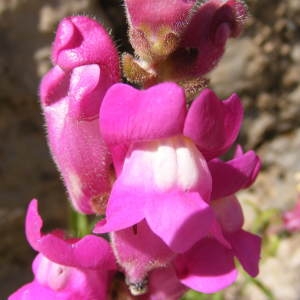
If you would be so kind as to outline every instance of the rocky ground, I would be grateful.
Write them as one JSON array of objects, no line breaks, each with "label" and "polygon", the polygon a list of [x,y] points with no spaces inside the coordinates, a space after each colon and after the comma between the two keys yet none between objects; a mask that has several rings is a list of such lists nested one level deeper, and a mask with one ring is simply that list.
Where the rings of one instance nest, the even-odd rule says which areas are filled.
[{"label": "rocky ground", "polygon": [[[44,135],[43,120],[38,102],[38,83],[41,75],[45,73],[49,67],[50,45],[57,22],[65,15],[84,14],[95,16],[111,29],[121,51],[129,47],[121,38],[126,31],[124,18],[120,18],[120,1],[102,0],[39,1],[35,0],[0,0],[0,159],[0,236],[0,299],[4,298],[14,289],[31,278],[30,262],[34,254],[26,242],[23,233],[23,223],[25,208],[31,198],[35,197],[40,200],[41,211],[46,220],[47,227],[66,226],[65,214],[68,206],[59,176],[49,155]],[[300,172],[300,29],[300,0],[249,0],[249,10],[251,14],[245,31],[240,39],[231,41],[224,59],[211,75],[211,85],[220,96],[226,97],[234,91],[243,98],[246,114],[243,130],[240,137],[240,142],[246,149],[255,148],[261,156],[263,161],[263,170],[254,187],[240,196],[245,205],[249,199],[264,209],[275,208],[281,211],[291,207],[296,199],[296,183],[295,174]],[[300,278],[300,235],[296,234],[282,240],[274,257],[264,257],[259,278],[266,285],[271,289],[277,300],[300,300],[300,292],[297,278]],[[257,289],[248,286],[242,298],[238,296],[237,288],[228,289],[227,299],[264,300],[268,297]],[[255,217],[248,206],[246,213],[250,219]]]}]

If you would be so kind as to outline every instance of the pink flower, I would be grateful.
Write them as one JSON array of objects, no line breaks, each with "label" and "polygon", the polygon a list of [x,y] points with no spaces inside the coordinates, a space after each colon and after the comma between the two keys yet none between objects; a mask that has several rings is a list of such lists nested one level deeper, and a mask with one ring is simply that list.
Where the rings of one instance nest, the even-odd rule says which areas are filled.
[{"label": "pink flower", "polygon": [[29,242],[34,249],[40,252],[35,259],[33,263],[33,270],[35,277],[33,281],[25,285],[9,297],[9,300],[22,299],[106,299],[109,285],[116,268],[114,257],[108,242],[101,238],[92,235],[88,235],[81,239],[64,239],[62,231],[57,231],[47,234],[41,234],[42,221],[37,211],[37,201],[33,200],[29,206],[26,219],[26,235]]},{"label": "pink flower", "polygon": [[206,160],[222,154],[227,150],[236,138],[242,119],[242,109],[238,96],[232,95],[227,101],[221,101],[209,90],[203,91],[187,112],[183,90],[174,83],[163,83],[142,92],[124,84],[115,84],[107,93],[103,101],[100,112],[100,126],[103,137],[111,151],[118,177],[113,187],[108,203],[105,220],[97,224],[95,232],[100,233],[128,228],[140,222],[145,219],[152,231],[157,235],[175,252],[185,252],[203,237],[207,236],[214,218],[213,212],[209,205],[212,189],[212,178]]},{"label": "pink flower", "polygon": [[283,214],[283,218],[284,226],[286,230],[292,232],[299,231],[300,229],[300,197],[294,208],[288,211],[287,211]]},{"label": "pink flower", "polygon": [[41,102],[45,117],[48,134],[48,140],[52,155],[63,178],[71,201],[75,209],[83,213],[92,213],[105,205],[106,195],[110,191],[112,174],[111,165],[111,158],[100,134],[98,126],[99,110],[105,92],[111,85],[119,81],[120,75],[117,51],[109,35],[100,24],[93,20],[83,16],[69,17],[62,20],[58,28],[52,51],[52,60],[55,66],[44,76],[40,88]]}]

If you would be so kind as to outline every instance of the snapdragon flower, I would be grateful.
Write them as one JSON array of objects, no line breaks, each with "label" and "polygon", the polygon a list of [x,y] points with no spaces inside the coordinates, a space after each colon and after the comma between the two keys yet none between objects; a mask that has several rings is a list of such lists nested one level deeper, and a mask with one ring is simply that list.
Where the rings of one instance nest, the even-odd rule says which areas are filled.
[{"label": "snapdragon flower", "polygon": [[107,299],[109,287],[113,275],[116,270],[115,260],[112,251],[108,242],[102,238],[91,235],[87,235],[81,239],[74,238],[66,239],[63,232],[59,230],[46,234],[41,233],[43,222],[37,211],[37,201],[33,200],[30,204],[27,212],[26,223],[26,235],[30,244],[35,250],[39,252],[33,263],[34,281],[25,285],[9,297],[9,300],[30,299],[60,299],[64,300],[79,299]]},{"label": "snapdragon flower", "polygon": [[[242,210],[237,198],[233,195],[240,190],[252,185],[256,178],[260,169],[260,160],[252,150],[244,153],[239,146],[233,159],[225,162],[219,159],[212,159],[208,163],[212,178],[212,189],[210,205],[213,210],[215,218],[212,220],[210,230],[206,236],[196,242],[191,248],[184,252],[176,253],[166,247],[162,239],[152,232],[145,220],[140,222],[132,227],[111,233],[111,241],[117,261],[125,273],[127,282],[131,291],[136,294],[146,292],[148,284],[152,284],[149,274],[158,268],[175,268],[177,281],[185,286],[204,293],[211,293],[219,291],[232,284],[237,278],[237,271],[234,261],[235,257],[239,260],[246,272],[253,277],[258,274],[258,265],[260,257],[261,238],[242,229],[244,221]],[[190,230],[196,231],[201,229],[199,225]],[[174,212],[173,206],[169,211],[170,216]],[[182,236],[183,243],[186,236]],[[197,221],[201,224],[201,218]],[[162,225],[165,220],[161,220]]]},{"label": "snapdragon flower", "polygon": [[214,217],[213,212],[209,204],[212,190],[212,179],[206,160],[222,154],[229,148],[236,138],[242,119],[243,110],[237,95],[233,95],[225,101],[221,101],[209,90],[205,90],[193,103],[190,109],[186,109],[184,93],[180,87],[172,83],[164,83],[142,91],[137,90],[125,84],[117,84],[109,89],[103,101],[100,112],[100,126],[103,137],[110,149],[118,176],[111,193],[106,212],[106,219],[97,224],[95,232],[100,233],[124,229],[134,225],[145,219],[152,231],[156,234],[175,252],[184,252],[195,243],[208,234]]},{"label": "snapdragon flower", "polygon": [[78,16],[63,19],[58,28],[52,51],[52,59],[54,66],[43,78],[40,88],[41,103],[45,118],[50,150],[64,181],[71,201],[75,209],[82,213],[91,213],[98,212],[105,207],[105,201],[111,187],[112,172],[110,154],[100,134],[98,126],[99,110],[102,99],[107,89],[120,79],[117,51],[109,35],[100,24],[93,20],[82,16]]}]

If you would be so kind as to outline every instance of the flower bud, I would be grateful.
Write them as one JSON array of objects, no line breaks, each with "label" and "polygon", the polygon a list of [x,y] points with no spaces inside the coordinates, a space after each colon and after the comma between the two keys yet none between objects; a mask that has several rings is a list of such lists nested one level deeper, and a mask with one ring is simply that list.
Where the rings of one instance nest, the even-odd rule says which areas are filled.
[{"label": "flower bud", "polygon": [[146,60],[162,60],[176,49],[180,40],[181,33],[187,23],[193,7],[195,0],[190,0],[186,1],[182,0],[164,0],[166,1],[154,0],[147,1],[141,0],[126,0],[125,2],[129,27],[129,35],[130,41],[137,55]]},{"label": "flower bud", "polygon": [[197,9],[185,31],[182,35],[180,44],[176,52],[166,61],[166,65],[170,68],[170,75],[174,78],[194,77],[203,76],[214,68],[224,53],[226,42],[228,38],[238,36],[242,29],[247,15],[246,5],[242,2],[238,0],[229,0],[225,1],[219,0],[211,0],[206,2]]},{"label": "flower bud", "polygon": [[100,106],[107,89],[120,79],[117,51],[107,32],[95,21],[86,17],[77,16],[64,19],[60,23],[53,46],[52,59],[56,65],[45,75],[41,83],[40,90],[41,102],[45,117],[48,134],[48,142],[54,160],[62,176],[72,203],[75,209],[82,213],[91,213],[95,212],[101,214],[105,208],[107,194],[110,190],[112,178],[111,159],[110,154],[103,141],[98,124]]}]

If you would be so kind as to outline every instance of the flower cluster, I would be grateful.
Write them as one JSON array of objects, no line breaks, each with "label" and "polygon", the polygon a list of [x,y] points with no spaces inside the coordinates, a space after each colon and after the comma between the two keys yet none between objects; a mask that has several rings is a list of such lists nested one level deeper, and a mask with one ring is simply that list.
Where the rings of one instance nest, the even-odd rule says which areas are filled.
[{"label": "flower cluster", "polygon": [[[26,233],[29,243],[39,253],[33,264],[34,280],[11,295],[9,299],[132,299],[149,300],[178,299],[189,288],[205,293],[217,292],[233,283],[237,279],[236,258],[250,276],[257,276],[261,242],[259,237],[243,229],[244,217],[236,193],[252,184],[260,170],[260,160],[253,151],[244,152],[238,145],[232,158],[226,161],[220,158],[230,150],[237,139],[243,118],[243,107],[236,93],[222,101],[212,90],[203,87],[203,76],[214,67],[222,55],[228,38],[237,36],[241,30],[246,14],[246,6],[238,0],[209,0],[203,3],[193,0],[124,0],[129,26],[129,37],[135,52],[134,56],[126,53],[122,55],[123,75],[130,81],[140,85],[140,90],[121,82],[118,53],[109,35],[99,23],[87,17],[77,16],[63,19],[58,28],[52,51],[53,68],[43,77],[40,89],[41,103],[45,118],[50,150],[66,187],[71,204],[79,213],[101,215],[102,219],[96,223],[93,233],[82,238],[68,238],[59,230],[46,234],[41,233],[42,221],[37,211],[37,201],[33,199],[27,211]],[[109,233],[109,242],[99,235]]]}]

